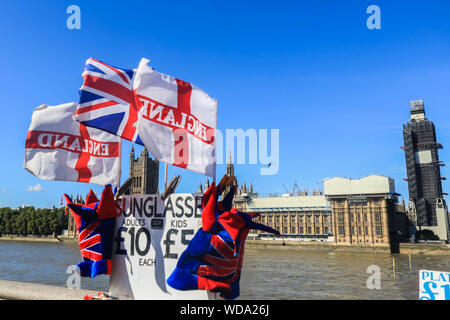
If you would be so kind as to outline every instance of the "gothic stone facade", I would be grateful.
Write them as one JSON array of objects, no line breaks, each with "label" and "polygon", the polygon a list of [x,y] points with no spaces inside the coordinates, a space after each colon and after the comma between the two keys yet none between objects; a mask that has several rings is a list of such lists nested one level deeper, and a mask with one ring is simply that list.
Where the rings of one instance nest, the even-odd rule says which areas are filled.
[{"label": "gothic stone facade", "polygon": [[328,200],[322,195],[303,195],[301,196],[292,196],[270,197],[251,198],[245,202],[245,207],[246,211],[259,213],[261,217],[260,219],[261,223],[265,224],[277,230],[286,237],[311,238],[327,238],[332,235],[332,227],[331,210]]},{"label": "gothic stone facade", "polygon": [[130,154],[129,177],[135,177],[132,186],[130,187],[129,194],[159,194],[159,189],[158,187],[159,183],[159,161],[150,158],[147,149],[144,149],[139,157],[135,160],[134,148],[132,147]]},{"label": "gothic stone facade", "polygon": [[324,180],[324,185],[325,195],[330,201],[332,210],[334,242],[338,245],[359,245],[382,246],[390,246],[392,252],[398,252],[399,248],[399,234],[404,234],[407,238],[407,217],[404,212],[398,212],[398,195],[395,191],[394,179],[377,175],[372,175],[359,179],[350,179],[337,177]]}]

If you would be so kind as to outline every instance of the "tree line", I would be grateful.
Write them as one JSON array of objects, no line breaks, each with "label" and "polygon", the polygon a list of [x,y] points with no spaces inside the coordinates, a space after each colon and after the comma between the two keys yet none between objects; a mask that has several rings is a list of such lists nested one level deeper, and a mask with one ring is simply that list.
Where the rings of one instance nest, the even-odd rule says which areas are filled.
[{"label": "tree line", "polygon": [[68,215],[65,216],[64,211],[64,207],[48,209],[43,209],[35,208],[31,206],[17,209],[12,209],[8,207],[0,208],[0,237],[2,234],[23,235],[21,236],[32,235],[46,236],[53,235],[57,235],[61,234],[62,230],[67,229],[68,223]]}]

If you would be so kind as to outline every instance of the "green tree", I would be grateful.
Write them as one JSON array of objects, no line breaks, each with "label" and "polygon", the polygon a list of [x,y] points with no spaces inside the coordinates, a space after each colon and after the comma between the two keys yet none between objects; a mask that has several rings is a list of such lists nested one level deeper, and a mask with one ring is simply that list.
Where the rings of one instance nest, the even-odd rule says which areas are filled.
[{"label": "green tree", "polygon": [[6,207],[0,209],[0,234],[33,235],[42,235],[61,234],[62,230],[67,228],[68,222],[68,217],[64,215],[64,208],[41,209],[32,207],[28,207],[19,209],[13,209]]}]

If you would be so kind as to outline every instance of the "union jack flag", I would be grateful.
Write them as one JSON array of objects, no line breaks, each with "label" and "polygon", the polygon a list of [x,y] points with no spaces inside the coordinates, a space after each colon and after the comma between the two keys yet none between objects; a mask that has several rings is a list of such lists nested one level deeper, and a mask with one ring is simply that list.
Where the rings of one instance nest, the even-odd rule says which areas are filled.
[{"label": "union jack flag", "polygon": [[240,235],[238,240],[234,241],[225,230],[221,230],[218,234],[211,234],[210,243],[207,253],[204,254],[203,259],[203,264],[200,264],[197,270],[196,274],[201,277],[205,277],[215,282],[215,286],[223,286],[223,284],[229,285],[231,290],[238,290],[238,282],[240,277],[244,254],[244,245],[248,230],[244,230]]},{"label": "union jack flag", "polygon": [[79,233],[78,237],[81,255],[84,260],[76,265],[80,270],[81,276],[89,276],[92,278],[99,274],[110,274],[112,266],[112,244],[116,217],[121,213],[120,208],[116,206],[112,190],[111,185],[107,185],[104,190],[100,202],[91,189],[84,205],[73,203],[70,197],[66,194],[64,195],[73,217]]},{"label": "union jack flag", "polygon": [[98,231],[99,220],[88,225],[83,226],[79,231],[79,244],[82,257],[89,259],[93,261],[98,261],[103,259],[101,241],[101,237]]},{"label": "union jack flag", "polygon": [[189,243],[187,248],[182,254],[175,269],[166,281],[170,286],[178,290],[206,290],[220,293],[226,299],[234,299],[240,295],[240,287],[239,283],[244,255],[244,246],[246,238],[250,229],[259,230],[280,235],[278,231],[267,226],[251,221],[258,214],[241,212],[231,207],[236,187],[231,188],[227,195],[218,203],[217,198],[223,192],[221,186],[217,187],[214,182],[204,193],[202,203],[202,226]]},{"label": "union jack flag", "polygon": [[75,115],[75,119],[87,126],[100,129],[137,143],[143,145],[136,128],[136,123],[138,119],[139,106],[136,102],[133,90],[133,79],[137,70],[126,69],[114,67],[96,59],[89,58],[86,62],[82,76],[84,81],[79,91],[80,95],[80,100]]}]

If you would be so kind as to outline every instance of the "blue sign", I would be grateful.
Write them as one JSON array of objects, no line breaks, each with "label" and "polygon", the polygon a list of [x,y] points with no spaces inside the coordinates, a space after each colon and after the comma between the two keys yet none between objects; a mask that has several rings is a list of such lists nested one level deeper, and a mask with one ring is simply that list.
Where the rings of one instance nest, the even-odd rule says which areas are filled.
[{"label": "blue sign", "polygon": [[423,270],[419,270],[419,300],[450,300],[450,272],[437,271]]}]

